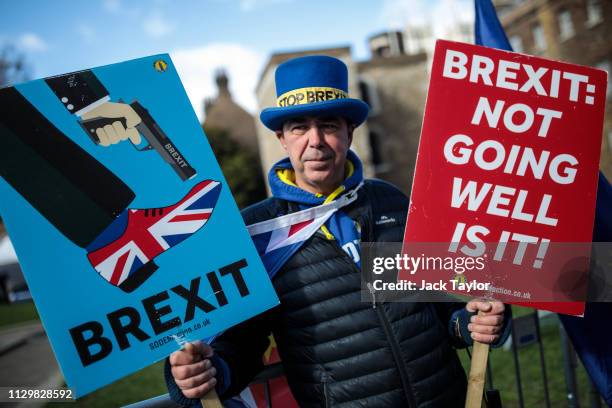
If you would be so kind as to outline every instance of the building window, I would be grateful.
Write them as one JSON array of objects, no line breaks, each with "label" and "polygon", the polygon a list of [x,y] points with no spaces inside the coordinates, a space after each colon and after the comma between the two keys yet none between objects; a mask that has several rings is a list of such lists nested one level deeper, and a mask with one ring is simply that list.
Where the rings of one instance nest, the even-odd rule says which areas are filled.
[{"label": "building window", "polygon": [[385,157],[386,155],[384,150],[389,150],[384,148],[384,141],[383,136],[388,136],[382,127],[374,123],[368,123],[369,130],[368,137],[370,148],[370,157],[374,172],[377,177],[381,177],[382,175],[387,174],[394,168],[389,161],[390,157]]},{"label": "building window", "polygon": [[369,139],[371,154],[371,161],[375,168],[380,166],[383,162],[382,156],[381,147],[380,135],[373,131],[369,131]]},{"label": "building window", "polygon": [[362,76],[359,81],[359,87],[361,99],[365,102],[370,106],[369,117],[373,117],[380,113],[381,109],[381,104],[377,89],[374,81],[364,76]]},{"label": "building window", "polygon": [[587,9],[586,7],[587,15],[587,20],[586,24],[590,27],[595,25],[602,21],[602,9],[600,0],[587,0]]},{"label": "building window", "polygon": [[560,38],[561,40],[565,40],[571,38],[575,33],[570,10],[562,10],[558,15],[558,19]]},{"label": "building window", "polygon": [[536,51],[543,51],[545,50],[547,46],[546,41],[544,34],[543,27],[539,24],[537,24],[533,26],[532,31]]},{"label": "building window", "polygon": [[523,53],[524,51],[522,39],[519,35],[514,35],[510,37],[509,41],[514,52]]}]

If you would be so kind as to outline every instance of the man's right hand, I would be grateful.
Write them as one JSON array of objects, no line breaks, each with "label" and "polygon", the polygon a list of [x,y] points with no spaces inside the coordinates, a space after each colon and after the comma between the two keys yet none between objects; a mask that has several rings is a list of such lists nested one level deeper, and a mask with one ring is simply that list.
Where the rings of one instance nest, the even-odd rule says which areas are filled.
[{"label": "man's right hand", "polygon": [[216,369],[212,364],[210,360],[214,352],[212,348],[207,344],[200,341],[190,343],[186,343],[183,349],[175,352],[170,355],[169,360],[171,367],[171,372],[177,385],[181,390],[185,397],[195,399],[200,398],[214,388],[217,382],[215,377],[216,373]]}]

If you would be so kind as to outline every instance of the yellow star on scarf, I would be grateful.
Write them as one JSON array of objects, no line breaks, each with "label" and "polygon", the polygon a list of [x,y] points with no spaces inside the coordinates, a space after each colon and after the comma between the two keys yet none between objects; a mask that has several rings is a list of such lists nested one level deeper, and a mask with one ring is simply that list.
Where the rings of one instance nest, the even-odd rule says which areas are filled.
[{"label": "yellow star on scarf", "polygon": [[272,352],[275,347],[276,349],[276,343],[273,335],[271,333],[268,337],[269,341],[269,345],[265,352],[264,353],[264,359],[265,363],[268,363],[271,357]]}]

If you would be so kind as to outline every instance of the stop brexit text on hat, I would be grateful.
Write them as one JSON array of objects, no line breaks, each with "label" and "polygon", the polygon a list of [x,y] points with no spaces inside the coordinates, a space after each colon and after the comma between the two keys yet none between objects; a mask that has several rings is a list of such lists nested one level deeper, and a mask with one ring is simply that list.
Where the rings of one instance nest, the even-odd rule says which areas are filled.
[{"label": "stop brexit text on hat", "polygon": [[348,90],[348,68],[341,60],[332,57],[321,55],[312,55],[292,59],[279,65],[275,72],[275,82],[277,98],[277,106],[263,109],[260,115],[260,119],[265,126],[274,131],[279,130],[287,119],[304,116],[324,114],[328,116],[342,116],[355,126],[359,126],[367,117],[369,109],[368,105],[361,100],[349,97]]}]

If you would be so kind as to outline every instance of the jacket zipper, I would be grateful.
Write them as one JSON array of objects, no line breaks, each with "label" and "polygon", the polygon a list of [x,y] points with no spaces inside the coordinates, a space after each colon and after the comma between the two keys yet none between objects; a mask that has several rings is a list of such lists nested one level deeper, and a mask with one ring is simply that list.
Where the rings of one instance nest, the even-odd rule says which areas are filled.
[{"label": "jacket zipper", "polygon": [[368,281],[367,286],[372,296],[372,305],[373,309],[376,309],[376,303],[375,290],[371,282],[369,282]]},{"label": "jacket zipper", "polygon": [[[402,385],[409,407],[416,408],[416,401],[409,386],[408,374],[405,370],[404,363],[395,337],[393,334],[385,312],[383,307],[376,308],[375,290],[370,282],[368,282],[367,286],[372,296],[373,310],[376,312],[390,346],[393,356],[394,361],[399,372]],[[331,242],[330,243],[337,251],[348,257],[348,255],[337,245]],[[359,273],[361,272],[353,262],[353,268]],[[326,384],[324,384],[324,394],[326,391]],[[325,396],[326,400],[327,403],[327,396]]]},{"label": "jacket zipper", "polygon": [[[394,360],[397,367],[402,385],[409,407],[416,408],[416,401],[409,386],[408,374],[405,370],[404,363],[396,340],[393,334],[385,312],[383,307],[376,308],[376,303],[375,290],[371,282],[367,282],[367,286],[372,296],[372,301],[373,309],[377,314],[390,345]],[[374,236],[374,227],[372,223],[373,217],[373,212],[371,207],[368,208],[367,219],[370,221],[366,223],[364,217],[359,217],[360,225],[368,225],[367,233],[361,235],[361,241],[369,242],[363,238],[369,239]],[[348,256],[339,246],[332,243],[336,250],[347,256]],[[324,383],[324,392],[327,405],[326,385]],[[360,274],[361,272],[353,262],[354,269]],[[367,189],[363,189],[367,194]]]},{"label": "jacket zipper", "polygon": [[399,346],[393,333],[385,312],[384,307],[379,307],[376,311],[381,322],[385,333],[390,345],[393,356],[397,366],[400,378],[409,407],[416,407],[416,402],[410,388],[409,383],[408,375],[405,370],[404,362],[401,356]]},{"label": "jacket zipper", "polygon": [[324,403],[324,408],[331,407],[331,405],[329,399],[328,393],[327,376],[328,375],[324,375],[323,381],[323,385]]}]

